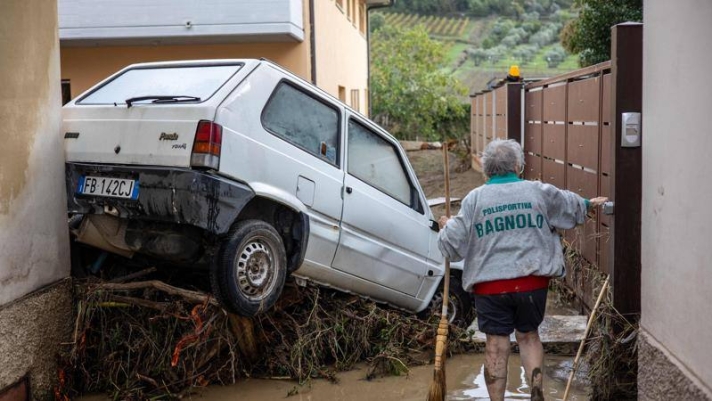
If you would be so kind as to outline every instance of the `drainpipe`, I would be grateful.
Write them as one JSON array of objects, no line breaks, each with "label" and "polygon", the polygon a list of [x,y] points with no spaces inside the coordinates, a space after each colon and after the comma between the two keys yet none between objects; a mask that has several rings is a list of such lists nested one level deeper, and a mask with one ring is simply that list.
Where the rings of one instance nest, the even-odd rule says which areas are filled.
[{"label": "drainpipe", "polygon": [[372,118],[372,95],[371,86],[370,63],[370,21],[369,12],[374,9],[384,8],[393,6],[396,0],[389,0],[388,3],[382,4],[369,5],[367,0],[366,1],[366,11],[367,27],[366,31],[367,49],[367,68],[368,90],[368,112],[369,118]]},{"label": "drainpipe", "polygon": [[314,0],[309,0],[309,6],[310,20],[309,22],[310,26],[310,30],[311,64],[311,83],[316,85],[317,81],[316,62],[315,36],[315,31]]}]

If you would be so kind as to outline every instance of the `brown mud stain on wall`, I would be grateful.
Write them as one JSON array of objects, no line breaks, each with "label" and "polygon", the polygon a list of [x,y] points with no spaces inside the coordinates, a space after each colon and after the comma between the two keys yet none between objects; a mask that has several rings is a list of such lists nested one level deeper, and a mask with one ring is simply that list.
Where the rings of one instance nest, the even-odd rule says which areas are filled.
[{"label": "brown mud stain on wall", "polygon": [[25,175],[29,166],[30,153],[43,117],[43,109],[50,87],[49,76],[50,60],[57,42],[57,13],[56,2],[47,2],[40,0],[2,0],[0,4],[0,16],[3,16],[0,28],[0,84],[2,95],[0,99],[0,120],[2,127],[0,153],[0,215],[7,214],[13,201],[22,191],[24,186],[32,178]]}]

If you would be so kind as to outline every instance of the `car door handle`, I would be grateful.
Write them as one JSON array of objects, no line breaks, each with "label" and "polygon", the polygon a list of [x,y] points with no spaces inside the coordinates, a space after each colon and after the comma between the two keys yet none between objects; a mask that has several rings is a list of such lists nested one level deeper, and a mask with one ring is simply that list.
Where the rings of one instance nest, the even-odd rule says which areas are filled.
[{"label": "car door handle", "polygon": [[353,191],[352,187],[348,186],[346,186],[345,191],[346,189],[346,193],[351,194]]}]

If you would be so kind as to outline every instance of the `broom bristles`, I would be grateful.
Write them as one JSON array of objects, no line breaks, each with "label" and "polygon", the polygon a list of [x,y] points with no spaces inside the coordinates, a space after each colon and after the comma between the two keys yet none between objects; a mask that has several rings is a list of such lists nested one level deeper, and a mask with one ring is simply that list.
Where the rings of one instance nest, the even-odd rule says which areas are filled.
[{"label": "broom bristles", "polygon": [[444,401],[445,397],[446,389],[445,360],[448,335],[449,324],[446,317],[442,317],[440,321],[437,332],[435,353],[433,381],[431,383],[427,399],[427,401]]},{"label": "broom bristles", "polygon": [[430,385],[427,401],[445,401],[446,385],[446,380],[444,368],[443,364],[443,368],[434,370],[433,380]]}]

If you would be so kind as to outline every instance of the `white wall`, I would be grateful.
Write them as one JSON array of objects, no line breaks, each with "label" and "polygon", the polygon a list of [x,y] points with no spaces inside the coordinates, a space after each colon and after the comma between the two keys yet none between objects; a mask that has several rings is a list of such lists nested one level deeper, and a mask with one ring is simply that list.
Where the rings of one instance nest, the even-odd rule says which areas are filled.
[{"label": "white wall", "polygon": [[709,75],[712,64],[712,0],[646,0],[644,5],[643,140],[642,263],[642,327],[706,385],[708,389],[712,387],[712,242],[712,82]]},{"label": "white wall", "polygon": [[59,51],[56,2],[52,1],[34,0],[2,0],[0,4],[0,119],[2,126],[0,133],[0,305],[5,304],[47,284],[69,275],[69,263],[64,172],[61,135]]}]

